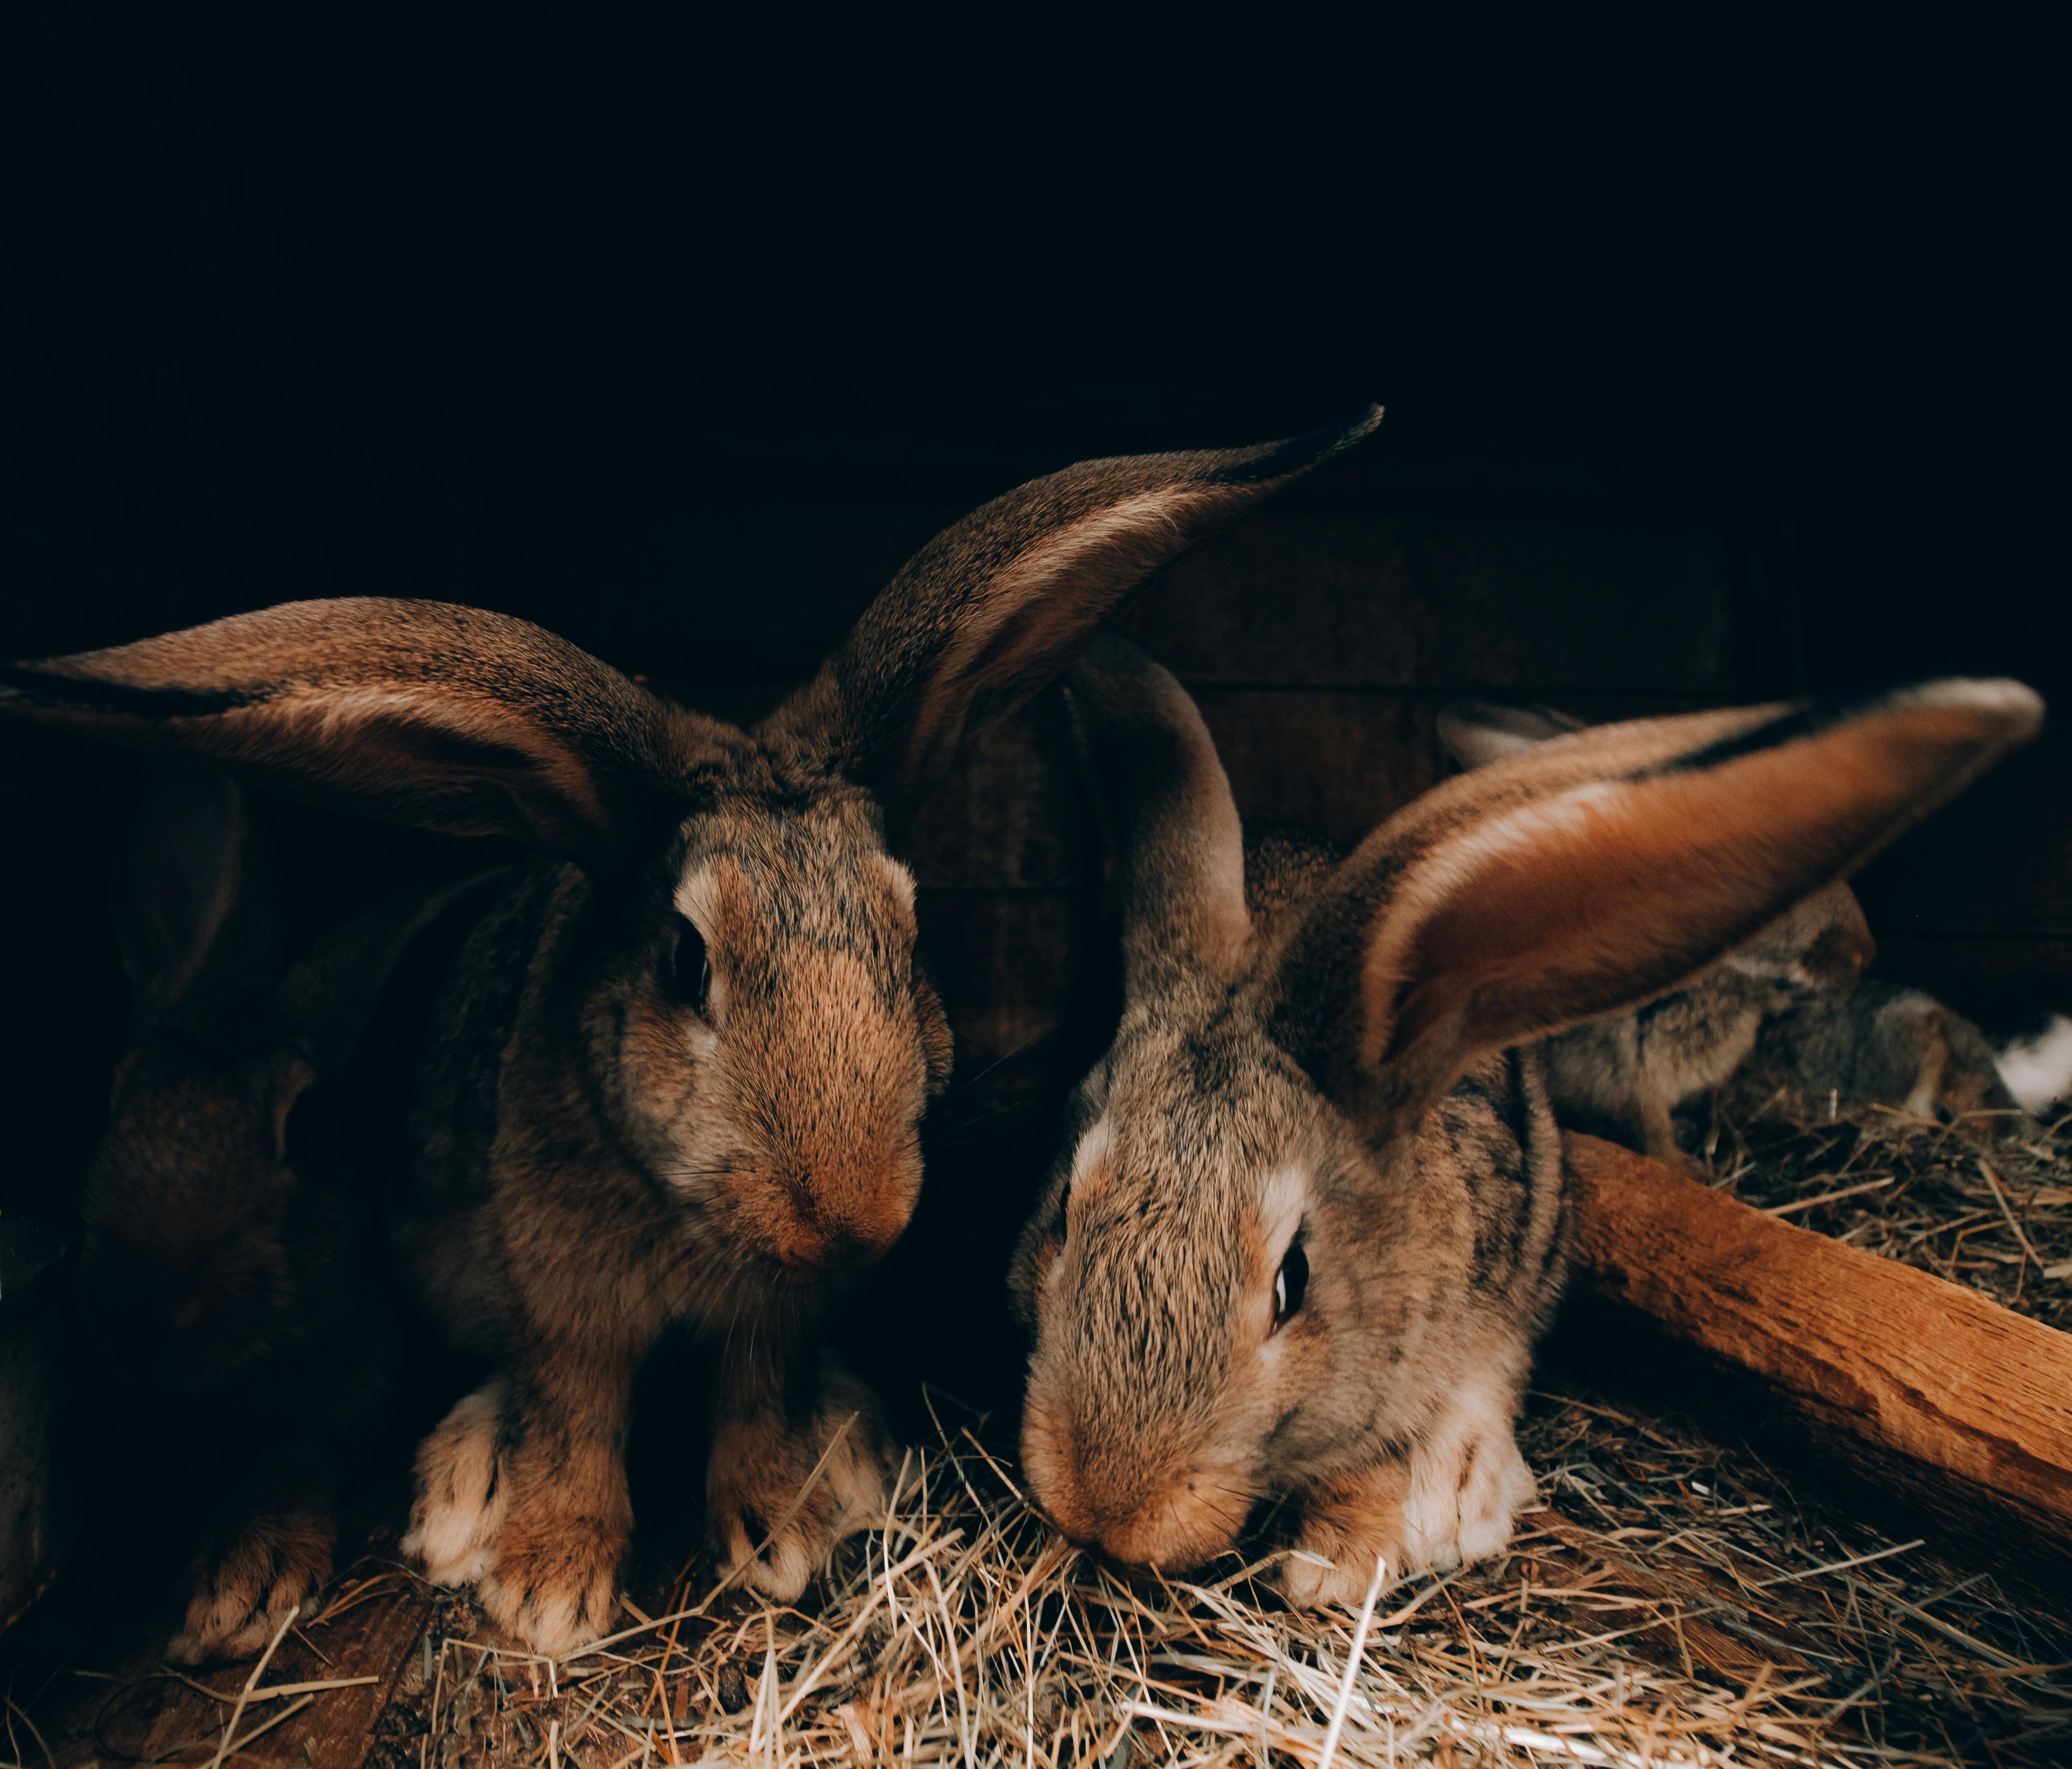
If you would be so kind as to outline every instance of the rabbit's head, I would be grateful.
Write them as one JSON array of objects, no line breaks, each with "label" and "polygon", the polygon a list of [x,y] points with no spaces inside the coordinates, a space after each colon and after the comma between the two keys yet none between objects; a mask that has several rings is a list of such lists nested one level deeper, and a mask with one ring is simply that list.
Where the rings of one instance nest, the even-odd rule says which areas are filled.
[{"label": "rabbit's head", "polygon": [[1050,1192],[1024,1233],[1011,1281],[1034,1335],[1022,1447],[1036,1497],[1067,1532],[1128,1561],[1184,1567],[1231,1547],[1260,1500],[1322,1489],[1416,1441],[1440,1398],[1511,1382],[1552,1285],[1518,1266],[1527,1242],[1515,1217],[1527,1127],[1504,1120],[1532,1089],[1503,1085],[1525,1040],[1663,992],[1864,857],[2037,727],[2037,698],[2013,683],[1943,683],[1840,710],[1769,707],[1604,726],[1444,782],[1389,820],[1340,864],[1309,859],[1293,906],[1254,921],[1237,813],[1204,726],[1179,685],[1133,647],[1111,638],[1075,667],[1067,684],[1118,862],[1126,989],[1114,1043],[1079,1092],[1075,1125]]},{"label": "rabbit's head", "polygon": [[[702,1225],[726,1278],[800,1280],[881,1254],[902,1229],[919,1195],[918,1124],[927,1098],[946,1082],[952,1050],[942,1008],[916,967],[913,879],[894,854],[901,826],[979,722],[1008,712],[1044,686],[1168,560],[1374,427],[1377,410],[1348,425],[1260,448],[1088,462],[1013,490],[940,535],[904,567],[820,672],[750,733],[678,707],[545,630],[507,616],[435,603],[364,599],[295,603],[106,651],[0,671],[0,707],[142,745],[184,750],[304,798],[450,833],[514,835],[563,863],[535,917],[532,950],[549,954],[526,986],[554,991],[558,1020],[574,1028],[582,1083],[618,1146]],[[539,1053],[542,1077],[570,1067],[557,1051]]]},{"label": "rabbit's head", "polygon": [[154,767],[112,892],[118,942],[134,994],[133,1037],[116,1070],[109,1125],[82,1190],[83,1280],[89,1324],[109,1351],[158,1387],[195,1387],[267,1356],[298,1330],[301,1272],[286,1229],[317,1164],[334,1159],[323,1139],[298,1132],[310,1088],[342,1065],[399,950],[438,899],[387,899],[327,935],[294,966],[284,961],[278,925],[278,874],[251,827],[245,794],[224,776],[194,766]]}]

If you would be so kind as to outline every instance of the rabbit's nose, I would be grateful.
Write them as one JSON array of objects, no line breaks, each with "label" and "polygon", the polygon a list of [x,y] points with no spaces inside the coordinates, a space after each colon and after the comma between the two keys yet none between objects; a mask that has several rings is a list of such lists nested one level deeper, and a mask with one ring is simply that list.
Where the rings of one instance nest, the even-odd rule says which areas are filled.
[{"label": "rabbit's nose", "polygon": [[802,1187],[793,1191],[787,1217],[775,1237],[779,1257],[787,1266],[816,1272],[851,1269],[872,1263],[888,1252],[904,1230],[912,1211],[902,1188],[888,1185],[863,1196],[832,1199]]},{"label": "rabbit's nose", "polygon": [[1108,1521],[1099,1532],[1099,1546],[1112,1558],[1128,1564],[1182,1570],[1203,1565],[1233,1546],[1244,1517],[1244,1501],[1205,1490],[1210,1484],[1198,1476],[1182,1479],[1121,1517]]},{"label": "rabbit's nose", "polygon": [[1025,1403],[1022,1445],[1024,1465],[1040,1506],[1060,1530],[1076,1541],[1098,1548],[1120,1563],[1180,1570],[1204,1564],[1231,1547],[1244,1524],[1251,1496],[1239,1484],[1201,1469],[1161,1479],[1127,1459],[1114,1468],[1088,1456],[1086,1432],[1069,1407],[1054,1407],[1033,1388]]}]

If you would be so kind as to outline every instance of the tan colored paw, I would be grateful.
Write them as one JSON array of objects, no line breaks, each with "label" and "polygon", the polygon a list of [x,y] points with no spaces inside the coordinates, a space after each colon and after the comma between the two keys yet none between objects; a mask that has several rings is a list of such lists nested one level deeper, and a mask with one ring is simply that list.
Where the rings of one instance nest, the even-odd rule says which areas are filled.
[{"label": "tan colored paw", "polygon": [[1299,1607],[1360,1605],[1375,1577],[1377,1557],[1386,1561],[1385,1585],[1423,1568],[1410,1564],[1404,1538],[1403,1502],[1409,1486],[1408,1470],[1392,1463],[1311,1492],[1302,1500],[1301,1521],[1291,1551],[1281,1562],[1274,1580],[1289,1603]]},{"label": "tan colored paw", "polygon": [[478,1584],[479,1599],[493,1623],[538,1652],[557,1655],[586,1644],[607,1632],[617,1608],[619,1569],[629,1538],[630,1521],[548,1514],[535,1518],[514,1517],[506,1525],[489,1570]]},{"label": "tan colored paw", "polygon": [[1455,1540],[1457,1561],[1470,1564],[1499,1555],[1509,1545],[1519,1513],[1531,1507],[1536,1500],[1536,1482],[1517,1448],[1511,1430],[1482,1439],[1457,1496],[1457,1533]]},{"label": "tan colored paw", "polygon": [[405,1553],[421,1558],[429,1578],[441,1585],[459,1586],[480,1578],[492,1567],[509,1500],[500,1449],[508,1384],[500,1378],[464,1398],[424,1441],[416,1457],[417,1486],[409,1531],[401,1545]]},{"label": "tan colored paw", "polygon": [[[775,1417],[726,1421],[716,1436],[708,1474],[708,1525],[727,1573],[743,1573],[746,1582],[779,1602],[795,1601],[844,1537],[882,1522],[890,1468],[890,1439],[876,1396],[864,1385],[824,1359],[816,1410],[803,1424]],[[809,1489],[800,1492],[825,1453],[826,1461]]]},{"label": "tan colored paw", "polygon": [[168,1645],[168,1657],[179,1664],[197,1664],[210,1659],[248,1657],[264,1649],[278,1632],[290,1612],[307,1602],[331,1578],[335,1542],[335,1524],[326,1512],[306,1509],[254,1517],[222,1551],[209,1555],[198,1574],[182,1631]]},{"label": "tan colored paw", "polygon": [[1413,1454],[1403,1510],[1405,1549],[1415,1570],[1441,1569],[1493,1558],[1508,1545],[1518,1513],[1532,1504],[1536,1484],[1516,1447],[1508,1408],[1496,1394],[1471,1388],[1461,1391],[1451,1430],[1433,1435]]}]

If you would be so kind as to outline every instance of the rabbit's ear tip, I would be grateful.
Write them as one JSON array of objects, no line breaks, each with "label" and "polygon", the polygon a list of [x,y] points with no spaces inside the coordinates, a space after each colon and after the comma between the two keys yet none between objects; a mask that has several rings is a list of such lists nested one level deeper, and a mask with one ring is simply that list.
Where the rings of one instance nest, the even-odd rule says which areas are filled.
[{"label": "rabbit's ear tip", "polygon": [[1215,482],[1228,485],[1255,484],[1293,476],[1318,465],[1358,443],[1373,432],[1383,420],[1383,407],[1371,403],[1353,418],[1324,425],[1250,452],[1209,477]]},{"label": "rabbit's ear tip", "polygon": [[1916,704],[1976,713],[2004,729],[2012,739],[2033,736],[2043,723],[2046,707],[2040,695],[2024,683],[2008,678],[1950,678],[1926,683],[1906,696]]}]

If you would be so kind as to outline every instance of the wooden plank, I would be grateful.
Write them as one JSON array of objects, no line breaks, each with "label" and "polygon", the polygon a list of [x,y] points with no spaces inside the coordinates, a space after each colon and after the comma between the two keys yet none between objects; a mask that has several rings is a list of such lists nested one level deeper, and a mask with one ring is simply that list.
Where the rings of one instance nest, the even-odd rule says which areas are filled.
[{"label": "wooden plank", "polygon": [[2005,1310],[1977,1292],[1770,1217],[1648,1159],[1593,1137],[1565,1135],[1582,1268],[1602,1298],[1649,1319],[1671,1339],[1760,1382],[1775,1410],[1860,1477],[1893,1490],[1947,1533],[2036,1578],[2039,1566],[2072,1567],[2072,1337]]},{"label": "wooden plank", "polygon": [[1878,856],[1855,881],[1855,887],[1880,938],[1965,934],[2072,938],[2072,731],[2051,728],[2029,749],[2008,759],[1954,802]]},{"label": "wooden plank", "polygon": [[1876,975],[1922,988],[1994,1033],[2033,1027],[2053,1012],[2072,1012],[2072,934],[2032,938],[1958,934],[1942,937],[1896,936],[1880,927]]},{"label": "wooden plank", "polygon": [[918,882],[923,889],[1048,889],[1069,887],[1079,875],[1084,826],[1078,775],[1060,699],[1054,692],[974,736],[951,774],[923,804],[909,835],[909,854]]}]

